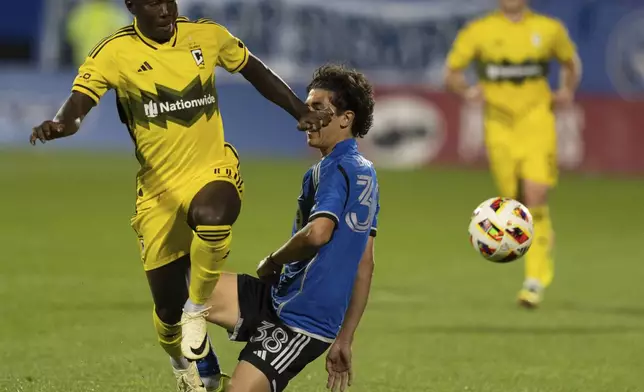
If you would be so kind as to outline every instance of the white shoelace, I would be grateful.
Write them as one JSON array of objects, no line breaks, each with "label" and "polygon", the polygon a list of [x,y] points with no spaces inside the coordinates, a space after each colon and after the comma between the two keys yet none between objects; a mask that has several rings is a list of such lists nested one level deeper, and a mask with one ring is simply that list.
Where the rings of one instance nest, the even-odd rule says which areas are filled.
[{"label": "white shoelace", "polygon": [[209,315],[209,311],[212,307],[208,307],[203,310],[198,312],[184,312],[185,316],[185,318],[180,321],[179,325],[183,325],[195,319],[204,318],[205,318]]}]

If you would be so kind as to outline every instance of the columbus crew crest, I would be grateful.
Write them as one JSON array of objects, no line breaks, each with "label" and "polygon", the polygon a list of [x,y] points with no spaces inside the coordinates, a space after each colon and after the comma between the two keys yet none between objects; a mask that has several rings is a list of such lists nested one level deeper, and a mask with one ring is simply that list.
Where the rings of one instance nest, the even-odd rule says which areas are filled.
[{"label": "columbus crew crest", "polygon": [[202,49],[198,43],[193,41],[191,36],[190,38],[189,36],[189,48],[194,61],[197,66],[202,69],[205,68],[205,59],[203,55]]},{"label": "columbus crew crest", "polygon": [[193,58],[197,66],[203,68],[205,64],[203,53],[201,48],[195,48],[197,49],[192,49],[191,52]]}]

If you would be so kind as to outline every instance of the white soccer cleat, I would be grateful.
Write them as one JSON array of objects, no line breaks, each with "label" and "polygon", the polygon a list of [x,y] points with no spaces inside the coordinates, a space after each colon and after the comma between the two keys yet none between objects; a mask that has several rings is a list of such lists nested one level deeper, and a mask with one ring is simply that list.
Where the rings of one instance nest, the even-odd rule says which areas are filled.
[{"label": "white soccer cleat", "polygon": [[194,361],[204,358],[209,353],[210,345],[207,335],[207,324],[206,317],[210,308],[207,308],[198,312],[188,312],[184,309],[181,320],[182,332],[181,350],[183,355],[189,360]]},{"label": "white soccer cleat", "polygon": [[527,279],[523,286],[522,290],[519,292],[518,301],[519,305],[525,308],[532,309],[537,308],[542,301],[543,297],[544,288],[538,280],[534,279]]},{"label": "white soccer cleat", "polygon": [[188,368],[184,370],[173,369],[174,374],[177,382],[177,392],[207,392],[207,391],[199,375],[197,367],[195,362],[191,362]]}]

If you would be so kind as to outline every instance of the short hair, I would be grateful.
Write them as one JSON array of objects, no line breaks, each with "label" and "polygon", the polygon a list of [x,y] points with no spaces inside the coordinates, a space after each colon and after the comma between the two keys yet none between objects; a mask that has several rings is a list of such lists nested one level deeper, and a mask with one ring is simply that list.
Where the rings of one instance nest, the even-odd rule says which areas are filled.
[{"label": "short hair", "polygon": [[307,93],[316,88],[327,90],[332,93],[331,99],[331,103],[343,113],[348,110],[354,111],[355,115],[352,127],[352,133],[354,137],[364,137],[372,127],[374,106],[373,88],[367,79],[364,74],[343,65],[333,64],[328,64],[318,68],[313,75],[313,79],[307,87]]}]

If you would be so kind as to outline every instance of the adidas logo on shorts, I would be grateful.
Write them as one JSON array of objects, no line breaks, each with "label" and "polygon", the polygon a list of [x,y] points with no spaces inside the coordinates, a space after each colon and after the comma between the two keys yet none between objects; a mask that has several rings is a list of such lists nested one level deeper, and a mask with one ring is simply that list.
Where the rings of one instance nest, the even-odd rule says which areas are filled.
[{"label": "adidas logo on shorts", "polygon": [[255,351],[252,353],[256,355],[263,360],[266,360],[266,351],[264,350],[256,350],[258,351]]}]

